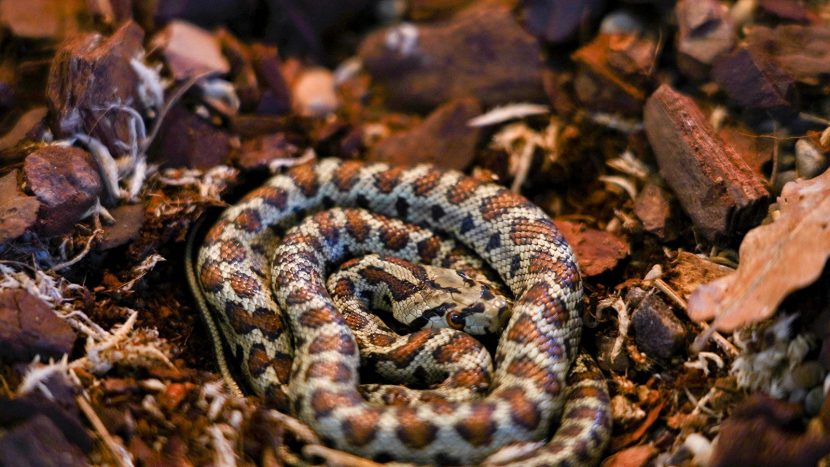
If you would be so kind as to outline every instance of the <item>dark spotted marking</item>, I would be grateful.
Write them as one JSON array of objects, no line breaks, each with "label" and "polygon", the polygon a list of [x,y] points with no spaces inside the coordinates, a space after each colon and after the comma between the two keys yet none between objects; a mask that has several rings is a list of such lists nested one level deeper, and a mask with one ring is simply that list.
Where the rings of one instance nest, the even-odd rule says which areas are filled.
[{"label": "dark spotted marking", "polygon": [[223,287],[224,281],[221,268],[217,262],[208,259],[201,267],[200,276],[200,280],[203,287],[206,291],[217,293],[221,291]]},{"label": "dark spotted marking", "polygon": [[482,347],[480,343],[474,338],[469,335],[464,333],[460,333],[453,336],[446,344],[435,349],[432,353],[433,358],[439,363],[456,363],[466,356],[473,355],[481,351]]},{"label": "dark spotted marking", "polygon": [[378,191],[385,194],[391,193],[399,184],[400,178],[405,170],[403,167],[398,167],[396,166],[375,174],[374,176],[375,182],[374,184]]},{"label": "dark spotted marking", "polygon": [[511,410],[511,419],[517,424],[529,431],[537,429],[542,418],[541,414],[535,404],[527,398],[522,388],[518,387],[509,387],[499,391],[499,396],[510,404]]},{"label": "dark spotted marking", "polygon": [[470,231],[476,227],[475,222],[472,215],[468,214],[462,221],[459,228],[459,233],[462,235],[466,234]]},{"label": "dark spotted marking", "polygon": [[364,446],[374,440],[377,432],[381,413],[379,408],[372,408],[363,411],[359,414],[349,416],[342,422],[342,429],[346,439],[351,445],[358,446]]},{"label": "dark spotted marking", "polygon": [[523,197],[504,188],[495,194],[484,199],[481,203],[479,209],[484,220],[490,221],[504,214],[509,210],[521,207],[528,207],[533,206]]},{"label": "dark spotted marking", "polygon": [[332,382],[339,383],[346,383],[350,381],[352,374],[351,370],[347,366],[340,362],[314,361],[308,367],[306,373],[306,378],[324,378]]},{"label": "dark spotted marking", "polygon": [[420,449],[428,445],[434,441],[439,428],[429,421],[423,420],[417,415],[416,409],[408,407],[401,407],[397,409],[397,418],[400,424],[396,431],[397,438],[405,445],[413,449]]},{"label": "dark spotted marking", "polygon": [[462,420],[454,425],[455,431],[464,439],[473,446],[477,447],[491,443],[493,435],[496,431],[496,427],[493,418],[495,407],[491,404],[477,404],[472,406],[472,410],[470,414]]},{"label": "dark spotted marking", "polygon": [[233,221],[233,224],[238,228],[249,233],[258,233],[262,228],[261,219],[259,213],[253,209],[246,209],[239,213]]},{"label": "dark spotted marking", "polygon": [[359,211],[350,209],[345,211],[346,221],[345,228],[349,235],[358,243],[363,243],[369,236],[371,229],[364,217]]},{"label": "dark spotted marking", "polygon": [[439,183],[443,174],[438,169],[430,168],[426,173],[416,179],[413,183],[413,191],[416,196],[423,197],[429,194]]},{"label": "dark spotted marking", "polygon": [[327,416],[335,409],[339,407],[351,407],[359,405],[362,401],[361,397],[355,391],[349,391],[344,393],[332,391],[325,389],[317,389],[311,396],[311,406],[314,411],[317,418],[321,418]]},{"label": "dark spotted marking", "polygon": [[358,194],[355,201],[357,206],[364,209],[368,209],[371,205],[371,203],[368,198],[364,195],[362,194]]},{"label": "dark spotted marking", "polygon": [[360,275],[371,285],[385,284],[395,301],[399,302],[404,300],[419,289],[413,284],[377,267],[367,267],[360,272]]},{"label": "dark spotted marking", "polygon": [[292,356],[282,352],[276,352],[272,360],[272,367],[275,371],[277,378],[282,384],[288,384],[292,366],[293,359]]},{"label": "dark spotted marking", "polygon": [[436,237],[429,237],[429,238],[422,240],[417,244],[418,254],[423,261],[429,263],[436,259],[440,251],[441,241]]},{"label": "dark spotted marking", "polygon": [[261,291],[258,281],[253,277],[238,271],[231,274],[228,280],[231,287],[238,296],[245,298],[250,298],[260,293]]},{"label": "dark spotted marking", "polygon": [[269,186],[266,185],[252,192],[251,194],[254,198],[258,197],[262,199],[265,204],[280,211],[284,210],[287,207],[288,195],[287,191],[279,187]]},{"label": "dark spotted marking", "polygon": [[219,250],[219,255],[224,262],[237,263],[245,261],[247,257],[246,248],[241,242],[235,239],[231,239],[227,240],[223,240],[217,243]]},{"label": "dark spotted marking", "polygon": [[350,356],[355,355],[356,351],[356,344],[350,334],[339,333],[334,335],[317,336],[309,345],[309,352],[315,354],[330,351],[338,352],[343,355]]},{"label": "dark spotted marking", "polygon": [[301,325],[314,329],[321,327],[333,322],[337,322],[340,314],[330,305],[327,306],[306,311],[301,314],[298,319]]},{"label": "dark spotted marking", "polygon": [[403,219],[408,219],[409,204],[406,199],[402,197],[398,197],[396,201],[395,206],[398,218]]},{"label": "dark spotted marking", "polygon": [[262,344],[253,344],[247,359],[248,372],[254,377],[259,377],[266,371],[270,363],[270,359],[267,354],[267,352]]},{"label": "dark spotted marking", "polygon": [[230,222],[226,219],[220,219],[207,233],[203,241],[203,248],[210,246],[221,239],[225,230]]},{"label": "dark spotted marking", "polygon": [[446,212],[445,211],[441,206],[436,204],[431,207],[431,216],[434,221],[440,221],[441,218],[445,216]]},{"label": "dark spotted marking", "polygon": [[336,170],[333,175],[333,182],[339,191],[343,192],[347,192],[351,190],[359,179],[359,175],[362,165],[360,162],[354,161],[345,161]]},{"label": "dark spotted marking", "polygon": [[450,202],[454,204],[458,204],[468,199],[473,196],[476,190],[482,183],[470,177],[463,177],[447,191],[447,197]]},{"label": "dark spotted marking", "polygon": [[304,164],[293,167],[286,173],[306,197],[312,197],[316,195],[319,189],[319,182],[312,164]]},{"label": "dark spotted marking", "polygon": [[496,233],[495,233],[490,236],[486,248],[488,250],[493,250],[500,247],[501,245],[501,238],[500,234]]},{"label": "dark spotted marking", "polygon": [[517,245],[530,245],[542,239],[548,240],[557,230],[553,224],[546,223],[539,219],[530,220],[528,219],[523,219],[515,222],[511,225],[510,232],[510,239]]},{"label": "dark spotted marking", "polygon": [[387,355],[390,361],[395,364],[398,368],[406,368],[417,356],[417,351],[420,349],[437,333],[435,329],[426,329],[405,336],[407,340],[405,344],[401,345],[388,353]]},{"label": "dark spotted marking", "polygon": [[378,333],[373,333],[368,336],[369,342],[373,345],[380,347],[387,347],[395,342],[395,338],[391,335]]},{"label": "dark spotted marking", "polygon": [[225,309],[225,313],[232,328],[239,334],[247,334],[257,329],[261,331],[266,338],[275,340],[284,332],[285,326],[279,313],[262,307],[256,308],[253,313],[249,312],[240,304],[233,302],[228,302]]},{"label": "dark spotted marking", "polygon": [[405,248],[408,244],[410,240],[410,235],[406,230],[390,224],[391,223],[383,223],[379,230],[379,237],[385,247],[393,251],[399,251]]}]

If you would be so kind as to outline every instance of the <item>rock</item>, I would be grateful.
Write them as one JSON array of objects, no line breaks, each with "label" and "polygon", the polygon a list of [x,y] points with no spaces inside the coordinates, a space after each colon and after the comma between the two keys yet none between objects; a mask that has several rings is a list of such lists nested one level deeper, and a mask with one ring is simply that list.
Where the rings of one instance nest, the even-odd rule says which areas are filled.
[{"label": "rock", "polygon": [[18,185],[18,170],[14,170],[0,178],[0,245],[21,235],[35,223],[40,204],[35,197],[23,194]]},{"label": "rock", "polygon": [[50,110],[52,130],[58,138],[70,137],[77,133],[85,133],[98,139],[108,148],[113,156],[127,153],[122,143],[129,143],[134,132],[132,125],[133,116],[123,111],[115,111],[109,107],[128,105],[143,114],[146,110],[139,88],[140,79],[130,61],[143,56],[142,41],[144,34],[140,27],[132,22],[127,22],[108,38],[96,33],[83,34],[63,44],[53,59],[49,73],[46,93]]},{"label": "rock", "polygon": [[643,227],[646,231],[655,235],[662,240],[666,241],[670,241],[677,238],[678,232],[670,226],[671,204],[668,193],[657,185],[651,183],[647,183],[635,199],[634,212],[643,224]]},{"label": "rock", "polygon": [[96,200],[102,193],[102,181],[92,156],[81,148],[50,145],[36,150],[27,156],[24,162],[23,171],[28,189],[37,197],[41,204],[37,226],[40,233],[46,236],[54,236],[69,232],[88,210],[95,204]]},{"label": "rock", "polygon": [[0,22],[4,27],[9,29],[14,36],[26,39],[46,39],[58,41],[77,34],[81,31],[80,20],[87,3],[83,0],[3,0],[0,4]]},{"label": "rock", "polygon": [[572,58],[578,65],[577,74],[573,84],[578,100],[592,111],[618,113],[628,116],[639,115],[646,97],[646,92],[652,85],[651,73],[658,55],[657,42],[651,38],[632,33],[624,34],[599,34],[590,42],[572,54]]},{"label": "rock", "polygon": [[180,106],[174,106],[166,117],[165,123],[161,128],[153,145],[152,152],[162,160],[165,166],[174,167],[186,166],[191,168],[208,169],[224,162],[229,154],[230,148],[230,136],[225,132],[215,127],[208,122]]},{"label": "rock", "polygon": [[302,71],[293,84],[291,93],[293,105],[296,111],[301,115],[309,117],[323,117],[334,112],[339,104],[335,89],[334,75],[327,69],[320,67],[314,67]]},{"label": "rock", "polygon": [[424,162],[433,163],[445,168],[462,170],[469,166],[475,155],[475,150],[481,135],[481,129],[468,126],[467,122],[482,112],[479,102],[472,98],[454,100],[437,108],[422,123],[407,131],[389,136],[373,147],[367,160],[388,162],[400,165],[412,165]]},{"label": "rock", "polygon": [[577,257],[582,275],[586,277],[593,277],[615,269],[621,260],[625,259],[630,253],[630,247],[627,243],[612,233],[586,227],[585,225],[562,220],[555,220],[555,223],[567,241],[574,250]]},{"label": "rock", "polygon": [[646,133],[660,167],[660,173],[674,192],[683,208],[703,235],[711,241],[725,241],[736,238],[763,219],[769,202],[769,194],[760,181],[739,155],[719,138],[693,100],[675,91],[670,86],[663,84],[649,99],[644,110],[644,124]]},{"label": "rock", "polygon": [[178,81],[182,81],[204,73],[224,75],[230,71],[230,66],[227,60],[222,54],[219,39],[209,32],[185,21],[173,20],[151,40],[153,47],[159,49],[174,79]]},{"label": "rock", "polygon": [[258,44],[253,44],[251,48],[252,58],[258,81],[264,85],[264,89],[256,110],[257,114],[276,115],[288,113],[292,108],[291,92],[282,71],[282,63],[275,47]]},{"label": "rock", "polygon": [[265,169],[271,161],[293,157],[299,154],[301,148],[296,144],[292,143],[284,132],[280,132],[256,137],[255,138],[243,141],[236,157],[237,162],[241,168],[248,170],[255,169]]},{"label": "rock", "polygon": [[819,144],[810,138],[800,138],[795,145],[796,169],[799,177],[808,178],[812,178],[820,174],[827,168],[828,164],[827,155],[822,150]]},{"label": "rock", "polygon": [[764,465],[815,466],[819,460],[830,453],[830,436],[820,430],[804,430],[801,426],[802,417],[799,405],[776,400],[760,393],[751,396],[734,411],[732,415],[721,424],[719,436],[709,467],[727,467],[739,465]]},{"label": "rock", "polygon": [[713,63],[712,76],[727,94],[741,106],[750,109],[774,112],[781,112],[789,109],[794,87],[794,82],[788,73],[779,67],[761,49],[742,47],[730,53],[719,58]]},{"label": "rock", "polygon": [[29,361],[39,354],[42,359],[51,358],[58,358],[71,351],[76,337],[71,327],[63,320],[56,316],[49,305],[40,299],[21,289],[7,289],[0,291],[0,348],[0,357],[12,361]]},{"label": "rock", "polygon": [[83,452],[76,446],[68,442],[66,438],[46,415],[36,415],[27,421],[6,432],[0,439],[0,465],[8,467],[25,467],[29,466],[56,467],[86,466],[90,463]]},{"label": "rock", "polygon": [[518,101],[542,101],[545,97],[542,84],[542,69],[541,50],[537,41],[516,22],[508,8],[500,5],[485,4],[471,7],[457,14],[449,21],[431,25],[404,24],[376,32],[367,36],[359,47],[359,55],[372,77],[383,86],[390,104],[398,108],[419,111],[427,111],[453,98],[475,96],[487,107]]},{"label": "rock", "polygon": [[580,29],[584,29],[604,11],[605,0],[591,0],[574,2],[569,0],[523,0],[524,7],[525,27],[534,35],[547,42],[554,44],[563,42],[573,37]]},{"label": "rock", "polygon": [[676,38],[677,46],[678,66],[685,74],[696,79],[705,79],[710,65],[720,56],[730,51],[735,45],[736,37],[733,26],[729,18],[727,6],[716,0],[679,0],[675,6],[675,12],[678,24],[678,30]]},{"label": "rock", "polygon": [[682,323],[674,314],[670,307],[656,295],[648,295],[643,299],[638,307],[634,312],[632,318],[632,323],[638,348],[649,357],[659,360],[666,361],[683,349],[686,338],[686,330]]},{"label": "rock", "polygon": [[136,204],[132,205],[121,205],[109,211],[115,220],[114,224],[105,226],[103,237],[98,247],[102,251],[114,248],[123,245],[132,240],[138,238],[140,230],[143,225],[145,217],[145,207],[141,204]]}]

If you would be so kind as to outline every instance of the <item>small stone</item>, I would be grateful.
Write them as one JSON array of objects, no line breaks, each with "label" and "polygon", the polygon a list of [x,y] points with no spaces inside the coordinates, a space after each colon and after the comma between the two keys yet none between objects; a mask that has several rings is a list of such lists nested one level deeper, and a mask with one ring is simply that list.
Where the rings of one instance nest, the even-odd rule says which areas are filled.
[{"label": "small stone", "polygon": [[469,166],[475,155],[475,150],[481,135],[481,129],[468,126],[468,121],[481,113],[482,109],[477,100],[472,98],[454,100],[437,108],[420,124],[410,130],[387,137],[373,147],[367,160],[388,162],[398,165],[413,165],[419,163],[433,163],[445,168],[463,170]]},{"label": "small stone", "polygon": [[638,308],[634,311],[632,320],[637,346],[645,354],[656,359],[665,361],[681,351],[684,346],[687,332],[681,321],[675,316],[671,308],[662,299],[655,295],[650,295],[643,299]]},{"label": "small stone", "polygon": [[39,354],[42,359],[53,358],[57,359],[71,351],[76,337],[70,325],[55,315],[50,306],[45,302],[21,289],[7,289],[0,292],[0,357],[13,361],[29,361]]},{"label": "small stone", "polygon": [[806,396],[804,402],[805,412],[810,416],[815,416],[820,413],[825,397],[823,388],[820,386],[816,386],[809,391]]},{"label": "small stone", "polygon": [[655,235],[662,240],[671,241],[677,237],[677,231],[670,227],[671,205],[668,193],[657,185],[648,182],[635,200],[634,210],[635,214],[643,224],[643,227],[646,231]]},{"label": "small stone", "polygon": [[154,37],[151,42],[155,48],[159,48],[174,79],[180,81],[188,79],[201,74],[210,73],[224,75],[230,71],[230,66],[226,58],[222,55],[219,40],[209,32],[185,21],[173,20]]},{"label": "small stone", "polygon": [[311,117],[323,117],[334,112],[339,104],[335,89],[334,77],[330,70],[320,67],[315,67],[303,71],[297,78],[292,87],[292,99],[295,110],[301,115]]},{"label": "small stone", "polygon": [[524,0],[525,26],[532,34],[549,43],[554,44],[563,42],[571,38],[581,29],[585,28],[604,11],[605,0],[585,0],[581,1],[563,0]]},{"label": "small stone", "polygon": [[53,236],[68,233],[87,211],[95,204],[96,200],[102,193],[102,182],[91,154],[79,148],[50,145],[38,149],[30,154],[24,161],[23,171],[28,189],[37,197],[41,204],[37,228],[44,236]]},{"label": "small stone", "polygon": [[473,6],[458,13],[449,21],[428,25],[404,24],[369,34],[359,47],[359,55],[368,71],[376,81],[383,86],[390,104],[400,109],[427,111],[453,98],[475,96],[487,107],[519,101],[542,101],[545,97],[542,82],[541,48],[534,37],[529,34],[517,23],[508,7],[501,5],[483,4]]},{"label": "small stone", "polygon": [[610,232],[589,228],[582,224],[561,220],[555,220],[555,223],[567,241],[575,251],[582,274],[586,277],[594,277],[610,271],[616,268],[618,264],[630,254],[630,247],[627,242]]},{"label": "small stone", "polygon": [[114,224],[105,226],[102,240],[98,247],[102,251],[117,247],[137,238],[139,234],[145,218],[145,207],[141,204],[133,205],[121,205],[109,211],[115,220]]},{"label": "small stone", "polygon": [[87,458],[78,447],[68,442],[66,438],[48,417],[39,414],[25,422],[7,431],[0,439],[0,465],[11,467],[38,466],[52,466],[81,467],[89,465]]},{"label": "small stone", "polygon": [[35,197],[23,195],[18,186],[18,170],[14,170],[0,178],[0,244],[20,236],[35,223],[40,204]]},{"label": "small stone", "polygon": [[827,168],[828,162],[826,154],[809,138],[800,138],[795,145],[796,169],[799,177],[810,179],[820,174]]},{"label": "small stone", "polygon": [[819,362],[814,360],[806,361],[791,369],[789,375],[792,380],[795,389],[808,390],[820,385],[824,379],[825,375],[825,371]]},{"label": "small stone", "polygon": [[208,169],[224,162],[230,153],[230,136],[225,132],[215,127],[208,122],[180,106],[174,106],[167,115],[156,140],[153,145],[153,153],[158,154],[166,166],[173,167],[187,166],[191,168]]},{"label": "small stone", "polygon": [[730,51],[735,45],[736,37],[733,26],[729,18],[727,6],[716,0],[679,0],[674,7],[678,23],[677,41],[678,61],[678,67],[686,74],[696,79],[706,79],[708,68],[718,57]]},{"label": "small stone", "polygon": [[779,172],[774,182],[772,189],[775,194],[780,194],[783,189],[784,185],[788,183],[796,180],[799,176],[796,170],[787,170]]}]

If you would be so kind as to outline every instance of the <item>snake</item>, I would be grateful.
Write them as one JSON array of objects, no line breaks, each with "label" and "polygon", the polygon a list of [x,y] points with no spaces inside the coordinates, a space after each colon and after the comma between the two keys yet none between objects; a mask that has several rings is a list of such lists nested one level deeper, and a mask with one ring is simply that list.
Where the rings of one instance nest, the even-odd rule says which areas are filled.
[{"label": "snake", "polygon": [[[497,184],[427,164],[404,167],[378,163],[330,158],[298,165],[276,175],[225,210],[201,240],[194,264],[187,253],[188,279],[215,347],[218,367],[235,392],[231,363],[251,391],[308,424],[327,445],[375,460],[438,464],[594,465],[610,439],[611,421],[607,384],[593,359],[580,349],[583,284],[574,253],[549,216],[529,200]],[[460,245],[472,252],[497,275],[514,299],[508,317],[497,319],[502,327],[493,358],[495,368],[485,393],[465,400],[437,396],[399,405],[368,400],[360,390],[361,357],[357,337],[326,286],[327,276],[353,258],[376,253],[416,264],[447,266]],[[428,310],[452,326],[454,320],[432,308]],[[431,319],[414,317],[422,326]],[[225,360],[223,348],[227,348],[232,361]]]}]

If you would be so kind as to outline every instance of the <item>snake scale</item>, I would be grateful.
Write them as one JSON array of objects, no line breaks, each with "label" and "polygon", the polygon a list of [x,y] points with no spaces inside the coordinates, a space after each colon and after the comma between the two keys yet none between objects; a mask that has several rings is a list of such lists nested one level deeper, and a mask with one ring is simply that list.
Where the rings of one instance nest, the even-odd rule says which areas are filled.
[{"label": "snake scale", "polygon": [[[591,358],[578,352],[581,329],[582,280],[572,251],[549,217],[526,199],[498,185],[427,165],[404,168],[382,164],[328,159],[301,165],[275,176],[225,211],[205,236],[191,274],[191,286],[207,300],[200,301],[216,346],[223,338],[251,390],[306,422],[330,445],[368,458],[426,463],[457,464],[510,462],[519,465],[588,465],[596,463],[611,433],[606,384]],[[349,258],[375,253],[440,267],[451,256],[454,240],[468,247],[496,272],[516,298],[509,320],[501,334],[495,354],[495,370],[488,394],[466,401],[437,399],[409,405],[385,405],[367,402],[359,391],[360,356],[354,335],[326,289],[326,275]],[[225,359],[218,353],[220,368],[227,374]],[[558,421],[558,428],[548,442],[544,441]]]}]

